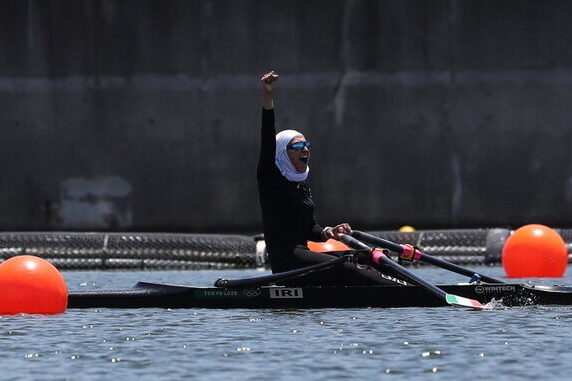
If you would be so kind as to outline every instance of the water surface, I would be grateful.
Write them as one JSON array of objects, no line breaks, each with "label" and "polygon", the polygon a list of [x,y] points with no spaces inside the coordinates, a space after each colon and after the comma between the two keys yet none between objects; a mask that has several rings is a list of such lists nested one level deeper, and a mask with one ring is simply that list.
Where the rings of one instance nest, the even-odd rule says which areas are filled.
[{"label": "water surface", "polygon": [[[66,379],[97,380],[115,378],[136,379],[153,379],[272,380],[300,377],[312,380],[351,379],[486,379],[533,378],[567,379],[572,372],[572,334],[572,307],[552,307],[501,308],[490,311],[475,311],[449,307],[442,308],[277,310],[273,309],[248,310],[244,309],[228,310],[193,309],[183,310],[143,309],[138,310],[106,309],[72,310],[57,316],[20,315],[0,318],[0,379]],[[255,270],[233,271],[210,270],[205,271],[133,272],[64,272],[70,290],[112,289],[129,288],[139,280],[192,285],[209,285],[220,276],[235,278],[264,274]],[[435,283],[456,283],[466,279],[439,269],[416,269],[417,274]],[[500,277],[503,273],[502,268],[480,268],[489,275]],[[540,283],[572,284],[571,278],[544,280]]]}]

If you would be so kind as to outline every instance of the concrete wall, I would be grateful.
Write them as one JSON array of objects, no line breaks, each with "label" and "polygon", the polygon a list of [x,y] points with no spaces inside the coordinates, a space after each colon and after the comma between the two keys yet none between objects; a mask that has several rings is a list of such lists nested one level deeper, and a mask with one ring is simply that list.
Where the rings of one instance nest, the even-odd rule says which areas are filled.
[{"label": "concrete wall", "polygon": [[360,228],[396,227],[406,223],[422,227],[514,225],[532,222],[569,226],[568,210],[572,208],[572,22],[572,3],[559,1],[432,1],[318,0],[75,1],[0,1],[0,230],[90,229],[210,231],[261,231],[255,174],[258,146],[260,99],[258,77],[272,68],[281,74],[276,103],[279,128],[299,128],[314,142],[310,180],[317,203],[319,220],[328,225],[345,219]]}]

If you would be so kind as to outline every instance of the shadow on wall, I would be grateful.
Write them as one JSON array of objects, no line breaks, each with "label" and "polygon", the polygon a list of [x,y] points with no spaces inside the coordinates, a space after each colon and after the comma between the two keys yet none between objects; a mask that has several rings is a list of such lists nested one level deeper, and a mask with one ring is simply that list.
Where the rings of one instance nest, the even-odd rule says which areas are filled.
[{"label": "shadow on wall", "polygon": [[58,218],[58,228],[83,229],[107,229],[112,230],[130,227],[132,223],[132,203],[131,199],[133,186],[121,177],[115,176],[95,179],[77,178],[70,178],[63,181],[60,185],[60,200],[59,205],[55,206],[55,211]]}]

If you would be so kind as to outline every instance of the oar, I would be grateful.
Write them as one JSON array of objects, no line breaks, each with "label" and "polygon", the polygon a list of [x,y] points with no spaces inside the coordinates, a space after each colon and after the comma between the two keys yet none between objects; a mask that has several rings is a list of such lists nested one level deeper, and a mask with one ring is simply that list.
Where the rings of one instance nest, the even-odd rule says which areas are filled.
[{"label": "oar", "polygon": [[361,231],[354,230],[352,236],[359,240],[364,241],[376,246],[390,250],[409,260],[419,260],[448,270],[456,273],[470,277],[476,276],[481,280],[490,283],[505,283],[503,281],[487,276],[438,258],[434,257],[408,245],[403,245],[392,242]]},{"label": "oar", "polygon": [[279,281],[289,280],[308,275],[312,273],[329,269],[342,264],[347,261],[351,260],[353,256],[351,255],[344,255],[330,261],[321,263],[298,269],[264,276],[231,280],[223,278],[219,278],[214,284],[215,287],[253,287],[272,284]]},{"label": "oar", "polygon": [[372,251],[372,259],[375,263],[382,264],[390,268],[402,276],[425,288],[426,290],[435,295],[450,305],[466,307],[477,309],[483,309],[484,307],[479,301],[470,299],[455,295],[449,294],[430,283],[424,280],[390,259],[379,250],[375,250],[367,245],[348,235],[341,235],[340,240],[347,245],[355,249],[364,249]]}]

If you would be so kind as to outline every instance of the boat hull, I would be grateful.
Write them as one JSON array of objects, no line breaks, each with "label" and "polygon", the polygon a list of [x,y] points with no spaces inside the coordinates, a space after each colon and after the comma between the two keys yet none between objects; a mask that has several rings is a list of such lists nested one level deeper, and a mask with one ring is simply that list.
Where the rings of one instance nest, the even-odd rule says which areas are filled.
[{"label": "boat hull", "polygon": [[[418,286],[368,286],[358,287],[354,286],[342,287],[319,286],[311,287],[275,287],[227,288],[181,286],[139,282],[133,289],[113,291],[92,291],[84,292],[72,291],[69,295],[68,308],[360,308],[364,307],[385,308],[410,307],[439,307],[449,304]],[[443,285],[437,286],[449,293],[477,300],[484,304],[494,300],[506,306],[547,305],[572,305],[572,287],[548,286],[533,286],[514,284],[486,284],[474,285]]]}]

